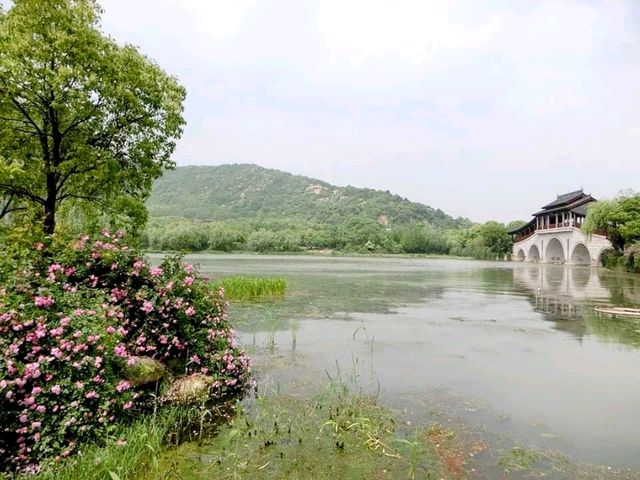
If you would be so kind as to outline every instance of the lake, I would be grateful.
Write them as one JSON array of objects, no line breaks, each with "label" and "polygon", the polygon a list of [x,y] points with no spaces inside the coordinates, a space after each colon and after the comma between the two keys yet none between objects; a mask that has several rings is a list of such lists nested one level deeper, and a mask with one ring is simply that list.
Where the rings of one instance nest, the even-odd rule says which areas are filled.
[{"label": "lake", "polygon": [[290,287],[283,301],[249,306],[232,306],[231,311],[241,339],[270,368],[259,370],[281,389],[301,392],[327,382],[327,376],[345,378],[356,388],[375,393],[386,404],[399,409],[412,422],[446,421],[459,422],[500,449],[516,445],[566,454],[574,461],[640,470],[640,321],[602,316],[594,311],[595,304],[640,305],[640,277],[595,268],[423,258],[226,255],[189,255],[190,261],[200,265],[201,272],[215,279],[232,275],[285,276]]}]

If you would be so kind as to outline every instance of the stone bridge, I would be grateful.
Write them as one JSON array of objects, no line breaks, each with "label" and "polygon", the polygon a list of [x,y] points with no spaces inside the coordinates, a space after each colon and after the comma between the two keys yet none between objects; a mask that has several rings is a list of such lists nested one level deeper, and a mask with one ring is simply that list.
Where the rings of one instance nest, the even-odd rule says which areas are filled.
[{"label": "stone bridge", "polygon": [[604,236],[595,234],[590,237],[583,233],[579,227],[568,226],[564,227],[537,230],[530,236],[513,244],[512,257],[514,261],[521,261],[562,264],[598,266],[602,264],[602,256],[603,252],[612,248],[610,241]]}]

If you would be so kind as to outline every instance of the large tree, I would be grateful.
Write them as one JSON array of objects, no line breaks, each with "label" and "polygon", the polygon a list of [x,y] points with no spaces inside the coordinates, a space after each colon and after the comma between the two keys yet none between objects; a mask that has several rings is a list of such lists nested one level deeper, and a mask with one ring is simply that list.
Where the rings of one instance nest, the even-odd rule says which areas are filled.
[{"label": "large tree", "polygon": [[95,0],[14,0],[9,11],[0,11],[0,213],[24,209],[36,211],[46,234],[52,234],[56,226],[56,214],[63,202],[88,201],[104,210],[115,203],[113,199],[137,201],[144,200],[149,193],[153,180],[173,165],[171,155],[185,123],[182,116],[185,91],[175,79],[131,45],[121,46],[100,31],[99,21],[101,9]]},{"label": "large tree", "polygon": [[624,250],[625,245],[640,241],[640,195],[633,192],[625,192],[612,200],[602,200],[589,205],[586,218],[582,228],[588,235],[598,232],[604,232],[610,240],[615,249],[621,252]]}]

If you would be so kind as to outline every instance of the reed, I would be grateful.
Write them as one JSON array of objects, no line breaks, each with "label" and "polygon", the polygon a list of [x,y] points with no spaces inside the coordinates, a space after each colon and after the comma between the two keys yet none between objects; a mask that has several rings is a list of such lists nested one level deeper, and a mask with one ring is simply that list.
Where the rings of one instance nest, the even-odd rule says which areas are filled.
[{"label": "reed", "polygon": [[221,287],[224,288],[226,299],[240,301],[252,301],[265,300],[277,298],[284,296],[287,288],[287,283],[285,278],[281,277],[254,277],[239,276],[235,277],[229,277],[213,283],[213,287],[217,289]]}]

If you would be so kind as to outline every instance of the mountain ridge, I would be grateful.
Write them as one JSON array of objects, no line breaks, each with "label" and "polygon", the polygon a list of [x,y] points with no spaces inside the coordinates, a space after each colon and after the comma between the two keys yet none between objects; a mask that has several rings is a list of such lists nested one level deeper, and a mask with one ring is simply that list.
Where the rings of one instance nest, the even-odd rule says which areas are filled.
[{"label": "mountain ridge", "polygon": [[413,223],[426,223],[437,228],[466,228],[474,224],[469,219],[454,218],[443,211],[382,190],[349,186],[344,187],[336,186],[322,180],[245,163],[210,166],[180,166],[168,172],[154,183],[153,191],[147,203],[151,218],[174,217],[205,221],[256,220],[265,221],[286,218],[326,224],[344,224],[355,218],[378,222],[383,225],[397,225]]}]

